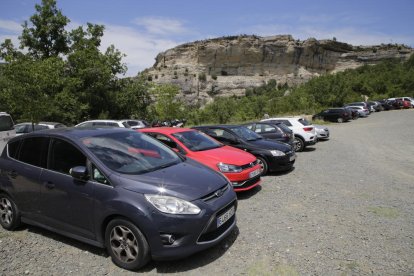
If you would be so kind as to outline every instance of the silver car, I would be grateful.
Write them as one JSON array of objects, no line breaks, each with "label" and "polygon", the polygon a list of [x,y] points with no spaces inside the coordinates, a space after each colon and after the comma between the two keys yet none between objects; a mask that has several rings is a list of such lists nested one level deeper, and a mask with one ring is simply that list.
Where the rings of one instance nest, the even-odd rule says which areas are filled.
[{"label": "silver car", "polygon": [[312,125],[316,128],[315,129],[317,135],[317,139],[320,140],[325,140],[329,139],[330,135],[329,129],[325,126],[317,125]]}]

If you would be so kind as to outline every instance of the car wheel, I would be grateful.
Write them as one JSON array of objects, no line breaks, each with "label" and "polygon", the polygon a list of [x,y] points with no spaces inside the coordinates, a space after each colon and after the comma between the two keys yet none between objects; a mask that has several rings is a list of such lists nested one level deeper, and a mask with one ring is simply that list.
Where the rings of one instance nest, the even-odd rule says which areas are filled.
[{"label": "car wheel", "polygon": [[136,270],[142,267],[148,263],[150,259],[148,242],[140,230],[134,224],[127,220],[119,218],[111,221],[107,226],[105,233],[105,242],[107,250],[112,259],[113,262],[120,267],[129,270]]},{"label": "car wheel", "polygon": [[303,150],[305,146],[304,140],[303,139],[299,137],[295,137],[294,139],[296,144],[295,145],[295,150],[296,152],[300,152],[303,151]]},{"label": "car wheel", "polygon": [[8,230],[12,230],[16,228],[21,224],[20,219],[20,214],[18,209],[15,203],[14,202],[8,195],[4,194],[0,194],[0,223],[4,229]]},{"label": "car wheel", "polygon": [[343,121],[343,118],[338,118],[337,121],[339,123],[343,123],[344,119]]},{"label": "car wheel", "polygon": [[261,169],[261,174],[264,175],[268,172],[268,165],[266,161],[263,157],[257,157],[258,163],[260,165]]}]

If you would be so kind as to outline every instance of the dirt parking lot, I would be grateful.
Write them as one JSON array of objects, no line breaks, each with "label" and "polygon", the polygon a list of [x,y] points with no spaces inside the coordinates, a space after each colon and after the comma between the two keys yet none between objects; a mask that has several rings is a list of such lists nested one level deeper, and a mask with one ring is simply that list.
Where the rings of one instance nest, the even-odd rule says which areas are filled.
[{"label": "dirt parking lot", "polygon": [[[164,262],[152,262],[142,270],[145,274],[224,275],[414,275],[414,110],[378,112],[367,118],[341,124],[330,124],[331,139],[298,154],[295,170],[286,174],[263,177],[262,187],[253,191],[239,196],[238,230],[218,246],[180,261]],[[135,274],[116,267],[104,251],[29,225],[13,233],[0,229],[0,275],[60,275],[64,274],[81,275],[124,275]]]}]

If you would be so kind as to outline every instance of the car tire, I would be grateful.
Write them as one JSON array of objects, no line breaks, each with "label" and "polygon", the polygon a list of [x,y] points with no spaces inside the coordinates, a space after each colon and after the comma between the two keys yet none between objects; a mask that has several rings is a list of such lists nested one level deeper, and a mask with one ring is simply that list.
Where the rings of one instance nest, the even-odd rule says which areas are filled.
[{"label": "car tire", "polygon": [[294,141],[296,142],[295,147],[295,151],[298,152],[302,152],[305,147],[305,143],[303,139],[299,137],[296,137],[295,135]]},{"label": "car tire", "polygon": [[113,262],[120,267],[129,270],[137,270],[147,264],[150,260],[150,252],[148,243],[145,237],[135,224],[125,219],[118,218],[109,222],[106,228],[105,235],[105,243],[108,253],[111,257]]},{"label": "car tire", "polygon": [[265,175],[268,171],[268,164],[266,160],[262,157],[257,157],[258,163],[261,167],[262,173],[261,171],[261,175]]},{"label": "car tire", "polygon": [[1,195],[0,193],[0,223],[4,229],[8,230],[12,230],[20,226],[21,222],[20,217],[20,213],[16,205],[12,199],[7,195],[2,193]]},{"label": "car tire", "polygon": [[343,118],[338,118],[337,121],[339,123],[343,123],[344,122]]}]

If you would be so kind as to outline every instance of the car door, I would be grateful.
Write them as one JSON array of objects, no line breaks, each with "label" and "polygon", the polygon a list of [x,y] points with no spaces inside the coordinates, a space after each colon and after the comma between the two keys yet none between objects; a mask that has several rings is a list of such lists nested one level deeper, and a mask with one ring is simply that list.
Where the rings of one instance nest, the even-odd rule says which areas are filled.
[{"label": "car door", "polygon": [[78,148],[68,141],[58,138],[52,138],[49,149],[48,162],[48,169],[44,169],[40,177],[42,185],[41,188],[41,211],[47,224],[61,231],[65,231],[89,238],[94,238],[93,229],[93,218],[94,206],[93,201],[94,189],[94,185],[87,181],[82,181],[74,179],[70,174],[71,168],[78,166],[87,166],[87,158]]},{"label": "car door", "polygon": [[8,148],[9,158],[7,161],[7,169],[2,169],[2,175],[6,175],[8,182],[6,189],[14,196],[16,203],[24,217],[32,219],[40,218],[40,196],[41,184],[40,175],[46,166],[49,138],[43,137],[30,137],[9,143]]}]

